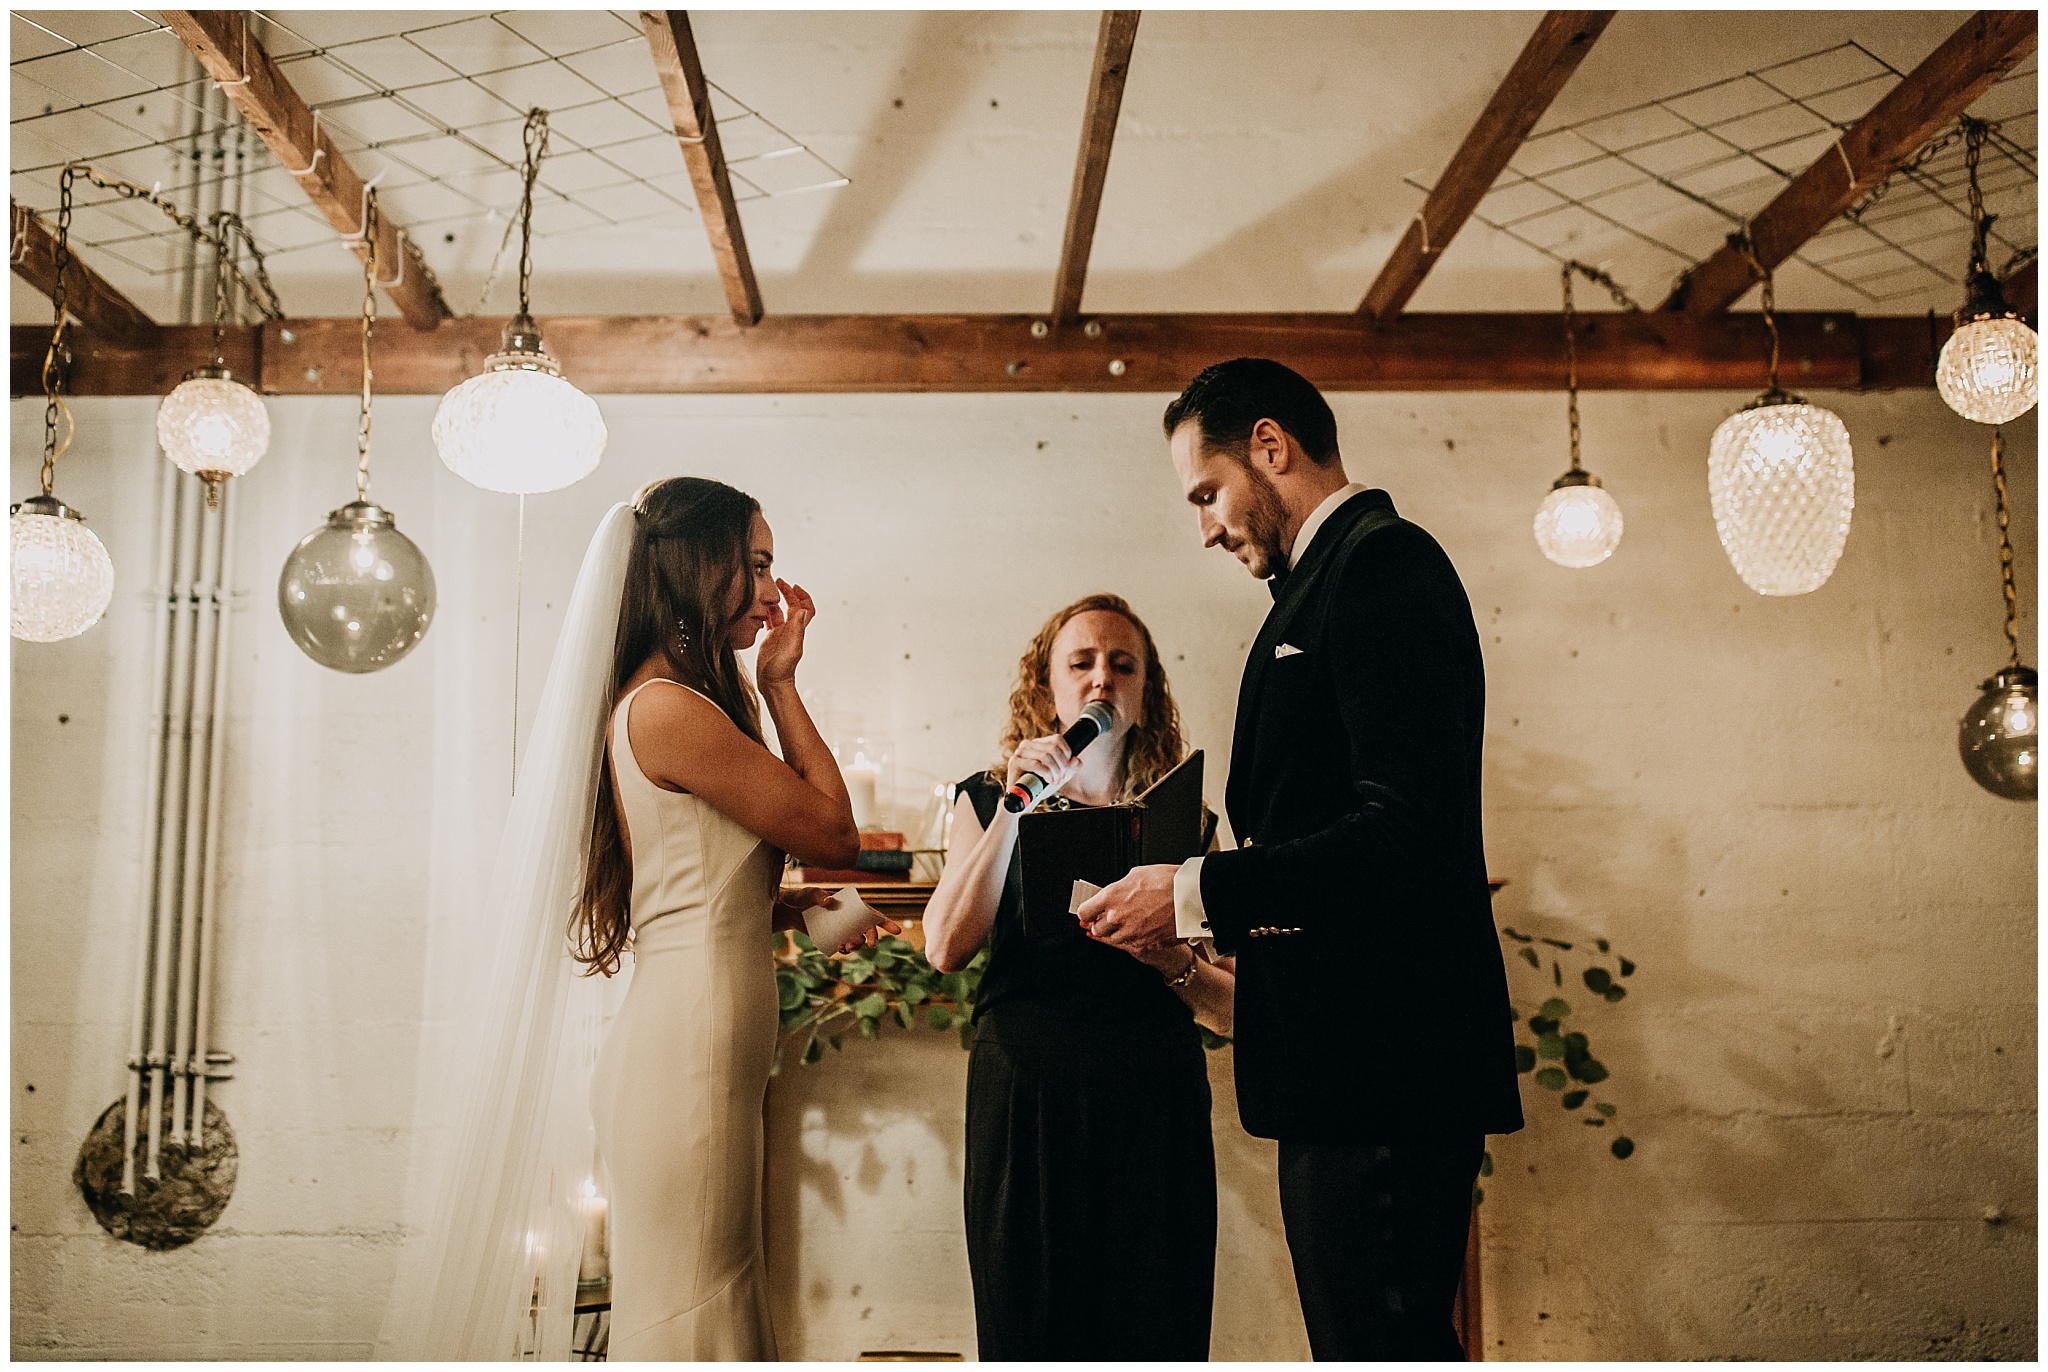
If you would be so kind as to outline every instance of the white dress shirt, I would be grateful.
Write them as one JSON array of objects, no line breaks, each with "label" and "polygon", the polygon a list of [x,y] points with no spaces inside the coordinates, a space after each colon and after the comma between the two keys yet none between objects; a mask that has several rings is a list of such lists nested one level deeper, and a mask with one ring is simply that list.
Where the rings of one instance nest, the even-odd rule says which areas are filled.
[{"label": "white dress shirt", "polygon": [[[1206,939],[1212,937],[1201,897],[1200,877],[1203,858],[1198,856],[1184,862],[1177,871],[1174,884],[1174,899],[1176,936],[1183,939]],[[1303,524],[1295,539],[1289,566],[1299,566],[1315,537],[1331,515],[1353,496],[1370,488],[1361,483],[1352,482],[1334,492],[1318,505]]]}]

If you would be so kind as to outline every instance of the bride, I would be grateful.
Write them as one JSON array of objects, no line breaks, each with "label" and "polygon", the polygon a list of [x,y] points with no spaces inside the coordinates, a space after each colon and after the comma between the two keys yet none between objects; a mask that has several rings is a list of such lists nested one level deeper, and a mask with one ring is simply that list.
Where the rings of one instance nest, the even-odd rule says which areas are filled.
[{"label": "bride", "polygon": [[[613,1360],[775,1359],[761,1248],[762,1107],[778,1021],[769,928],[801,925],[798,908],[774,906],[783,851],[820,865],[851,866],[859,841],[843,780],[793,684],[814,601],[774,576],[772,534],[754,499],[715,481],[674,477],[611,509],[586,554],[529,744],[487,905],[500,951],[481,1014],[478,1050],[460,1063],[472,1089],[431,1230],[399,1287],[381,1351],[415,1359],[567,1355],[579,1255],[592,1212],[592,1141],[609,1174]],[[604,980],[631,950],[633,975],[599,1054]],[[758,640],[758,699],[735,655]],[[759,705],[772,717],[783,757],[764,747]]]}]

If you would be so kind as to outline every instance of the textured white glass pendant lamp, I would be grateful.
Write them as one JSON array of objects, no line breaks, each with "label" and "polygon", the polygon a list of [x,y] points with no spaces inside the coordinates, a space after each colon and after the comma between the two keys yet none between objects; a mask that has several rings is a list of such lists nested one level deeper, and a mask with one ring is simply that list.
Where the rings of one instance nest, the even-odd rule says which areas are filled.
[{"label": "textured white glass pendant lamp", "polygon": [[590,473],[599,463],[608,435],[596,403],[562,377],[558,363],[544,350],[537,325],[530,312],[532,191],[547,144],[547,113],[537,108],[529,111],[525,131],[524,183],[520,211],[519,309],[503,334],[503,350],[486,359],[484,372],[459,384],[443,397],[432,425],[433,440],[444,464],[462,478],[486,490],[523,495],[562,489]]},{"label": "textured white glass pendant lamp", "polygon": [[54,326],[41,373],[46,401],[40,493],[10,507],[11,629],[14,638],[45,643],[75,637],[99,622],[111,600],[115,570],[105,546],[86,525],[84,516],[54,497],[55,463],[71,440],[72,417],[58,394],[66,331],[66,289],[73,167],[67,166],[60,177],[60,206],[55,243]]},{"label": "textured white glass pendant lamp", "polygon": [[[265,405],[253,389],[233,376],[223,362],[221,340],[227,313],[230,272],[228,233],[239,232],[258,264],[258,280],[269,289],[259,250],[238,216],[224,211],[213,215],[213,244],[216,256],[213,341],[210,363],[188,373],[160,405],[156,423],[158,441],[173,464],[205,481],[209,505],[217,508],[221,487],[227,479],[246,474],[266,453],[272,430]],[[271,317],[282,317],[273,293],[269,301]]]},{"label": "textured white glass pendant lamp", "polygon": [[401,660],[421,641],[431,622],[437,601],[433,571],[419,548],[397,529],[393,514],[368,499],[372,382],[371,355],[375,310],[377,200],[373,190],[364,203],[365,291],[361,326],[363,383],[358,434],[357,499],[329,513],[326,521],[299,541],[282,566],[278,590],[279,615],[293,640],[311,659],[338,672],[365,673],[380,670]]},{"label": "textured white glass pendant lamp", "polygon": [[2006,303],[2000,283],[1990,269],[1987,252],[1988,231],[1995,218],[1984,213],[1978,170],[1982,148],[1991,131],[1988,124],[1964,115],[1969,202],[1973,225],[1972,249],[1966,276],[1966,301],[1955,317],[1956,328],[1939,355],[1936,371],[1937,388],[1944,401],[1961,416],[1980,423],[2001,424],[2023,415],[2038,402],[2038,336]]},{"label": "textured white glass pendant lamp", "polygon": [[1762,283],[1762,310],[1771,341],[1767,391],[1716,429],[1711,442],[1708,471],[1711,504],[1718,536],[1735,571],[1750,588],[1763,595],[1788,596],[1815,591],[1829,579],[1845,546],[1854,504],[1853,452],[1845,425],[1836,414],[1782,390],[1778,384],[1779,346],[1772,274],[1759,262],[1745,232],[1742,242]]},{"label": "textured white glass pendant lamp", "polygon": [[1559,565],[1570,568],[1589,568],[1607,559],[1618,545],[1624,529],[1621,508],[1596,477],[1581,467],[1572,273],[1577,263],[1566,263],[1562,270],[1567,365],[1570,465],[1538,507],[1533,523],[1534,538],[1546,558]]}]

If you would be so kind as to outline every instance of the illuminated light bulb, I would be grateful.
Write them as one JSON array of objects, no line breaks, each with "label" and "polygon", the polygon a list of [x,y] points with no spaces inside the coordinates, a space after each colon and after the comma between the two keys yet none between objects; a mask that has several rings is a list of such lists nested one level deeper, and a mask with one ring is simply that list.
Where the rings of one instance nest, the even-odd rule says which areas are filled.
[{"label": "illuminated light bulb", "polygon": [[77,636],[98,622],[111,602],[115,573],[108,551],[80,514],[50,495],[35,495],[11,507],[11,634],[26,641],[49,643]]},{"label": "illuminated light bulb", "polygon": [[1784,596],[1810,593],[1828,581],[1844,549],[1854,506],[1853,454],[1846,427],[1835,413],[1774,391],[1723,422],[1713,434],[1708,471],[1711,504],[1718,536],[1733,567],[1744,582],[1760,594]]},{"label": "illuminated light bulb", "polygon": [[1958,744],[1964,765],[1973,779],[1986,790],[2002,798],[2031,801],[2037,799],[2038,773],[2038,713],[2036,672],[2026,667],[2007,667],[1983,683],[1982,693],[1965,714],[1959,725]]},{"label": "illuminated light bulb", "polygon": [[1589,568],[1607,559],[1616,549],[1623,533],[1623,518],[1619,505],[1594,476],[1582,470],[1573,470],[1560,477],[1538,508],[1533,523],[1534,536],[1545,557],[1558,565],[1571,568]]},{"label": "illuminated light bulb", "polygon": [[457,385],[444,396],[433,420],[432,435],[441,460],[454,473],[482,489],[515,494],[532,494],[564,488],[596,469],[609,437],[596,403],[561,376],[559,365],[542,347],[538,327],[530,316],[520,315],[504,330],[502,351],[486,359],[484,372]]},{"label": "illuminated light bulb", "polygon": [[381,508],[360,499],[331,513],[326,523],[302,539],[286,560],[279,579],[279,613],[294,642],[313,660],[341,672],[362,673],[380,670],[402,659],[421,641],[431,622],[436,603],[435,581],[429,564],[416,545],[397,529],[393,517]]},{"label": "illuminated light bulb", "polygon": [[1982,315],[1959,326],[1942,348],[1936,368],[1937,389],[1945,402],[1961,416],[1979,423],[2000,424],[2020,417],[2038,402],[2038,336],[2024,321],[2009,315]]},{"label": "illuminated light bulb", "polygon": [[220,484],[228,478],[245,474],[266,454],[272,431],[266,407],[258,395],[219,365],[196,368],[161,402],[156,421],[157,437],[167,456],[181,469],[207,482],[209,503],[217,505]]}]

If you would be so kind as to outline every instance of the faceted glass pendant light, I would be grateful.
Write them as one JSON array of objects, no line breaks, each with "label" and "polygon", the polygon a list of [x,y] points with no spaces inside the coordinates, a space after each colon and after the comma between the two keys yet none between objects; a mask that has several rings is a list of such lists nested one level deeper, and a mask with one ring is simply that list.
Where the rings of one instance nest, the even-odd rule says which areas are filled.
[{"label": "faceted glass pendant light", "polygon": [[2037,333],[2018,317],[2007,314],[1985,314],[1960,325],[1942,348],[1937,365],[1936,382],[1941,398],[1961,416],[1979,423],[2002,424],[2023,415],[2037,404],[2039,387],[2037,366],[2038,344]]},{"label": "faceted glass pendant light", "polygon": [[406,656],[425,636],[436,606],[436,585],[430,566],[418,547],[398,529],[390,512],[360,499],[332,512],[324,525],[305,536],[286,559],[278,582],[279,613],[294,642],[314,661],[340,672],[365,673],[388,667]]},{"label": "faceted glass pendant light", "polygon": [[561,377],[559,365],[542,347],[537,326],[530,316],[520,315],[504,331],[504,350],[487,359],[484,373],[461,383],[443,397],[432,424],[432,436],[443,463],[460,477],[484,489],[513,494],[539,493],[564,488],[596,469],[609,437],[596,402]]},{"label": "faceted glass pendant light", "polygon": [[272,430],[266,408],[256,393],[218,364],[193,370],[162,402],[157,417],[157,436],[167,456],[181,469],[206,481],[210,503],[217,503],[220,484],[228,478],[245,474],[266,453]]},{"label": "faceted glass pendant light", "polygon": [[14,505],[11,512],[11,634],[17,638],[45,644],[77,636],[99,621],[110,603],[114,581],[114,567],[105,546],[86,525],[83,516],[49,495],[37,495]]},{"label": "faceted glass pendant light", "polygon": [[1988,791],[2003,798],[2030,801],[2037,800],[2038,748],[2037,673],[2025,667],[2008,667],[1983,683],[1983,692],[1964,715],[1959,728],[1958,743],[1964,765],[1973,779]]},{"label": "faceted glass pendant light", "polygon": [[1717,534],[1734,568],[1745,583],[1762,595],[1787,596],[1811,592],[1827,582],[1844,549],[1854,506],[1853,454],[1846,427],[1834,413],[1781,392],[1763,397],[1724,422],[1714,431],[1709,458],[1709,488]]},{"label": "faceted glass pendant light", "polygon": [[1568,568],[1588,568],[1606,560],[1617,547],[1623,532],[1623,517],[1619,505],[1592,474],[1582,471],[1569,472],[1557,481],[1539,507],[1534,519],[1534,535],[1541,551],[1552,562]]}]

